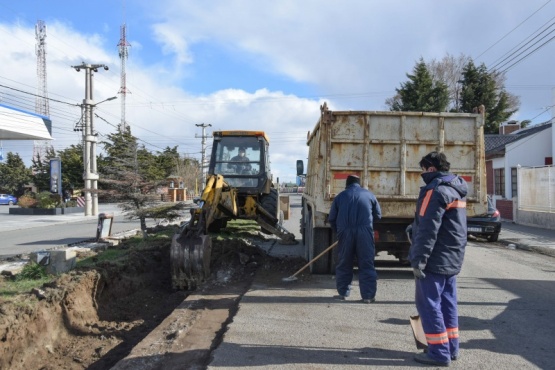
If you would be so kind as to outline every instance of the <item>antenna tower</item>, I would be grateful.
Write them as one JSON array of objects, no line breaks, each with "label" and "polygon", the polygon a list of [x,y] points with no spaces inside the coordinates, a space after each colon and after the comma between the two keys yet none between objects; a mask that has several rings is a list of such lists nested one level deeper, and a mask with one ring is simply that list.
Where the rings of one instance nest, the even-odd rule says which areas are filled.
[{"label": "antenna tower", "polygon": [[131,46],[127,41],[126,36],[126,24],[124,23],[120,28],[120,40],[118,44],[119,54],[120,59],[121,63],[121,84],[120,89],[118,93],[121,94],[121,122],[119,128],[120,134],[126,130],[126,94],[130,93],[126,86],[126,61],[128,57],[128,47]]},{"label": "antenna tower", "polygon": [[46,26],[43,20],[38,20],[35,27],[36,43],[37,69],[37,76],[38,80],[37,95],[35,105],[35,109],[36,113],[46,116],[49,116],[49,108],[47,84],[46,57]]},{"label": "antenna tower", "polygon": [[[37,94],[35,104],[35,109],[36,113],[49,117],[49,105],[47,85],[46,53],[46,26],[43,20],[38,20],[35,26],[36,45],[37,67],[37,77],[38,81],[37,88]],[[38,160],[43,153],[43,149],[46,149],[51,144],[47,141],[39,142],[34,140],[33,145],[33,159]]]}]

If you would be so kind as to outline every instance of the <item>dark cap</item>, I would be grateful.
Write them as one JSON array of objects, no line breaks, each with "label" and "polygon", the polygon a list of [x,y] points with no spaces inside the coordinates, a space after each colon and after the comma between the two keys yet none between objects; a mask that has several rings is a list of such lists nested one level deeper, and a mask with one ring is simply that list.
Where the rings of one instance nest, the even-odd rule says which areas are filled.
[{"label": "dark cap", "polygon": [[352,184],[356,183],[360,185],[360,178],[358,176],[354,175],[349,175],[347,178],[346,183],[346,187],[350,186]]},{"label": "dark cap", "polygon": [[445,154],[441,152],[433,151],[423,157],[419,164],[423,168],[427,169],[433,166],[439,171],[450,171],[450,164],[447,160]]}]

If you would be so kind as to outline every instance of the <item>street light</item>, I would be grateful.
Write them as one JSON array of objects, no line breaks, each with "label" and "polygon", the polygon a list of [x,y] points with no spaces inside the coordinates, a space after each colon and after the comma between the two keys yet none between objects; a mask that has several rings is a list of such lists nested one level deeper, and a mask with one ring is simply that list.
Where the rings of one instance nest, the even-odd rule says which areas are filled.
[{"label": "street light", "polygon": [[94,107],[95,105],[95,107],[102,103],[106,102],[107,101],[111,101],[117,99],[117,96],[113,96],[101,101],[98,103],[93,104]]}]

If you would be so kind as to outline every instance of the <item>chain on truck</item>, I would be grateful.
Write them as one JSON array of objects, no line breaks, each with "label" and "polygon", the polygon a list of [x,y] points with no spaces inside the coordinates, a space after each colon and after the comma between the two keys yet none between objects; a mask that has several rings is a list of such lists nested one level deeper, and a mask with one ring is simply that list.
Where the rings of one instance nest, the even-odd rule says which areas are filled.
[{"label": "chain on truck", "polygon": [[[485,213],[487,209],[485,150],[483,129],[484,123],[484,110],[481,106],[478,114],[456,113],[353,111],[330,111],[325,102],[321,107],[321,115],[314,128],[307,136],[309,151],[306,174],[302,160],[297,161],[297,176],[306,176],[305,189],[302,198],[301,231],[306,260],[312,260],[337,239],[328,222],[328,216],[334,197],[345,188],[345,181],[348,175],[354,174],[360,177],[362,185],[371,190],[376,196],[382,209],[382,219],[374,224],[376,254],[383,252],[395,256],[402,264],[407,264],[410,244],[405,229],[413,222],[416,203],[420,188],[423,184],[419,160],[431,151],[443,151],[451,163],[451,172],[458,174],[467,181],[469,189],[467,197],[467,216]],[[311,272],[318,274],[334,274],[337,257],[337,249],[333,249],[311,264]]]}]

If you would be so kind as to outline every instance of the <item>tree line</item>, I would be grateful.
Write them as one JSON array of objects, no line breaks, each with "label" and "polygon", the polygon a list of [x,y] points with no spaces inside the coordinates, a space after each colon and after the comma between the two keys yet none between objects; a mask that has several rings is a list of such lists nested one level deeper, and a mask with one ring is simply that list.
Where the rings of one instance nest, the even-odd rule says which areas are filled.
[{"label": "tree line", "polygon": [[[180,156],[176,147],[166,147],[163,151],[154,153],[146,149],[144,145],[140,145],[137,138],[131,134],[130,127],[123,132],[118,132],[107,135],[105,139],[99,143],[104,148],[104,152],[98,155],[97,165],[99,176],[99,195],[111,197],[114,202],[120,193],[138,192],[142,193],[153,192],[157,187],[166,185],[167,177],[182,177],[185,187],[192,190],[201,185],[197,183],[201,173],[199,161],[193,158]],[[43,152],[34,156],[31,167],[27,167],[18,153],[7,153],[5,162],[0,163],[0,191],[18,196],[23,195],[30,184],[34,185],[38,192],[50,190],[50,158],[60,158],[62,165],[62,189],[83,190],[84,184],[83,144],[77,144],[56,152],[53,147],[46,147]]]},{"label": "tree line", "polygon": [[[391,111],[451,112],[474,113],[481,104],[485,107],[485,117],[484,134],[497,134],[501,124],[507,121],[519,108],[519,98],[505,89],[506,74],[496,71],[491,71],[483,64],[477,66],[471,58],[461,54],[458,58],[448,54],[441,60],[433,60],[427,63],[421,58],[415,65],[412,72],[407,74],[408,81],[401,83],[394,96],[386,99],[386,104]],[[529,119],[521,122],[521,127],[525,127],[530,123]]]}]

